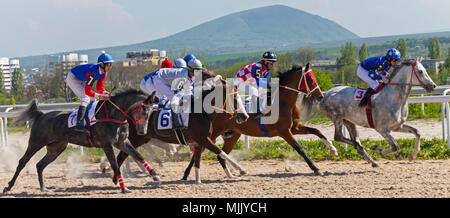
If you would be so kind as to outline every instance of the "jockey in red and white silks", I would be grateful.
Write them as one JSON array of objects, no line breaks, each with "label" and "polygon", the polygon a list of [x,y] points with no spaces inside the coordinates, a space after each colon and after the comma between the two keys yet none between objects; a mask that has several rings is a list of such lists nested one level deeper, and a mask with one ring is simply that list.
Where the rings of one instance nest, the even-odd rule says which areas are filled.
[{"label": "jockey in red and white silks", "polygon": [[253,109],[252,112],[256,112],[255,118],[262,116],[261,110],[259,102],[259,98],[266,99],[267,89],[270,89],[270,84],[268,80],[270,73],[270,71],[273,67],[273,65],[277,60],[276,54],[272,52],[268,51],[263,54],[261,61],[246,66],[239,70],[235,76],[234,81],[235,85],[237,85],[238,89],[245,92],[245,94],[251,96],[252,107],[257,109]]}]

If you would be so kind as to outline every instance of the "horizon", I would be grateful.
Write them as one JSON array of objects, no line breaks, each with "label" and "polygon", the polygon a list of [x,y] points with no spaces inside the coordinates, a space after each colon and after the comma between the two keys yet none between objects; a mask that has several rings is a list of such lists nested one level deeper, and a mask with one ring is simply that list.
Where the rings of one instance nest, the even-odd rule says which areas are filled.
[{"label": "horizon", "polygon": [[[282,5],[303,11],[332,21],[343,27],[362,38],[450,31],[450,15],[442,15],[441,11],[450,8],[450,3],[442,0],[426,1],[420,0],[408,1],[409,4],[402,4],[407,1],[398,1],[390,3],[392,8],[407,8],[417,4],[427,6],[441,4],[449,7],[437,7],[432,20],[424,16],[416,20],[401,17],[401,13],[393,13],[396,15],[393,24],[384,20],[391,20],[382,16],[386,12],[382,6],[388,0],[382,0],[379,5],[373,6],[353,0],[347,0],[343,3],[338,3],[322,0],[312,2],[305,0],[296,2],[265,0],[260,1],[250,0],[239,4],[243,6],[234,6],[235,0],[224,2],[209,2],[205,0],[191,1],[190,4],[180,1],[150,3],[140,0],[130,3],[123,0],[97,0],[93,1],[83,0],[46,0],[38,2],[32,2],[24,0],[18,0],[17,2],[9,3],[2,9],[8,13],[0,13],[0,17],[12,34],[3,35],[0,41],[0,57],[17,58],[75,51],[79,50],[112,47],[146,42],[164,38],[227,15],[257,8],[278,5]],[[403,19],[409,20],[421,28],[401,29],[398,25],[398,21]],[[382,27],[372,28],[369,23],[374,22],[373,13],[380,19],[375,19]],[[16,7],[13,6],[18,6],[19,12],[13,19],[9,18]],[[157,10],[165,4],[171,5],[172,10]],[[355,14],[362,13],[368,18],[354,19]],[[144,6],[152,6],[152,12],[147,15],[143,15],[147,8]],[[97,13],[100,6],[106,7],[106,13]],[[95,24],[92,20],[96,20],[105,25],[104,29]],[[352,4],[352,9],[343,10],[348,4]],[[418,9],[402,12],[409,15]],[[193,13],[200,8],[203,13]],[[55,17],[63,17],[68,19],[55,19]],[[189,15],[191,19],[182,19]],[[148,26],[152,26],[152,30],[147,30]],[[125,28],[118,32],[116,28]],[[20,29],[14,29],[18,26],[24,27]],[[166,22],[155,22],[163,19]],[[431,25],[418,25],[425,23]],[[81,28],[76,24],[81,23]],[[424,7],[420,9],[426,11]],[[26,16],[21,16],[24,12]],[[152,20],[148,18],[158,18]]]}]

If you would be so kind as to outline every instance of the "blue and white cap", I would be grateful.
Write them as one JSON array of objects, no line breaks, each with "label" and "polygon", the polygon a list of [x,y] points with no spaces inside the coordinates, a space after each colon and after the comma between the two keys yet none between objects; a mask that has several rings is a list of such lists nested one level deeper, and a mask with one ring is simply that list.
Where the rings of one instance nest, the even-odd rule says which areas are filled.
[{"label": "blue and white cap", "polygon": [[104,51],[102,51],[102,53],[98,58],[98,64],[105,63],[113,63],[114,61],[111,55],[108,54]]}]

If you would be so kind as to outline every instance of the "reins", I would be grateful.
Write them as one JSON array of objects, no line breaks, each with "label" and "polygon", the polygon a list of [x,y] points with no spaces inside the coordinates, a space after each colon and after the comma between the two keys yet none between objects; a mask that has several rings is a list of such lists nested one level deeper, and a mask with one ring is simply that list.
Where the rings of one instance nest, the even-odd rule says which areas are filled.
[{"label": "reins", "polygon": [[[152,108],[152,106],[145,104],[145,99],[141,102],[140,106],[129,113],[132,114],[137,111],[138,111],[137,117],[135,120],[126,113],[118,106],[115,103],[108,99],[107,101],[117,109],[135,124],[138,123],[146,124],[149,122],[143,122],[139,121],[139,117],[142,107],[147,107]],[[104,100],[100,107],[96,111],[94,117],[99,112],[102,107],[104,107],[105,113],[106,118],[96,120],[96,122],[113,122],[122,124],[123,123],[127,123],[127,120],[122,121],[114,119],[109,118],[107,108],[105,104],[106,100],[105,102]]]},{"label": "reins", "polygon": [[[417,75],[416,70],[415,71],[416,64],[411,64],[412,70],[411,72],[410,79],[409,83],[389,83],[386,85],[395,85],[412,86],[422,86],[423,84],[423,83]],[[414,75],[417,79],[419,81],[420,85],[416,84],[412,84],[413,75],[414,73]]]},{"label": "reins", "polygon": [[300,81],[298,85],[297,89],[292,88],[287,86],[284,86],[280,85],[279,87],[292,91],[299,93],[304,93],[304,92],[300,90],[301,88],[302,81],[304,81],[307,93],[306,91],[306,97],[307,97],[311,96],[314,91],[319,88],[319,86],[315,86],[315,88],[311,89],[310,88],[308,82],[307,84],[306,74],[313,71],[310,68],[308,71],[304,72],[302,72],[302,74],[300,78]]}]

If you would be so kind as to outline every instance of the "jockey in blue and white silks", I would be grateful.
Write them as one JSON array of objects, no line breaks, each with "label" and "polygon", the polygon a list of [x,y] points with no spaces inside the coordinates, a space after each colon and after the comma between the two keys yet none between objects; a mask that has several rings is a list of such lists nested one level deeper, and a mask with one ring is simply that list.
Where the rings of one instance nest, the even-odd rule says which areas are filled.
[{"label": "jockey in blue and white silks", "polygon": [[[193,81],[194,75],[201,75],[203,67],[201,62],[197,59],[193,59],[187,64],[188,68],[165,68],[157,70],[145,76],[140,85],[141,90],[150,95],[154,91],[156,91],[156,95],[161,99],[165,98],[169,99],[171,103],[172,109],[178,105],[179,105],[182,98],[185,94],[192,94],[191,92]],[[183,123],[179,120],[179,116],[173,114],[174,128],[181,128]]]},{"label": "jockey in blue and white silks", "polygon": [[379,86],[382,83],[388,83],[388,72],[397,62],[401,57],[400,52],[394,48],[390,48],[385,56],[374,57],[366,59],[360,63],[357,69],[357,76],[370,85],[370,88],[366,92],[359,105],[361,107],[365,107],[370,97]]}]

